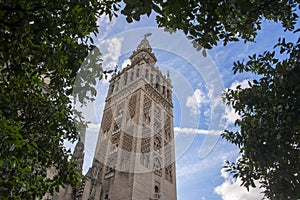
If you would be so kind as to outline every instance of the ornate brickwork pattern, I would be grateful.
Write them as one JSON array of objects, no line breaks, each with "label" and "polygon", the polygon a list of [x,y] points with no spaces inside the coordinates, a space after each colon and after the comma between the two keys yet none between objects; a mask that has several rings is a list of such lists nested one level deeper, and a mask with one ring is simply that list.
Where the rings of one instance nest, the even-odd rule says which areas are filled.
[{"label": "ornate brickwork pattern", "polygon": [[103,119],[102,122],[103,120],[102,126],[103,132],[106,133],[110,130],[111,122],[112,124],[112,120],[113,114],[112,116],[112,112],[110,109],[108,110],[104,113]]},{"label": "ornate brickwork pattern", "polygon": [[164,138],[168,141],[170,141],[172,139],[171,134],[171,119],[169,115],[167,114],[165,114],[164,131]]},{"label": "ornate brickwork pattern", "polygon": [[115,119],[117,119],[122,118],[124,110],[124,107],[125,103],[123,102],[119,104],[116,108],[115,115]]},{"label": "ornate brickwork pattern", "polygon": [[154,117],[155,117],[159,120],[163,119],[162,118],[162,111],[160,107],[159,106],[155,106],[154,113]]},{"label": "ornate brickwork pattern", "polygon": [[168,111],[169,113],[171,109],[169,109],[173,106],[171,101],[170,100],[165,98],[162,96],[161,95],[159,91],[158,91],[154,88],[153,88],[151,84],[145,84],[145,88],[147,92],[150,96],[156,100],[156,102],[157,102],[164,107],[164,109]]},{"label": "ornate brickwork pattern", "polygon": [[161,137],[159,136],[155,136],[154,139],[154,151],[157,153],[161,154],[162,152]]},{"label": "ornate brickwork pattern", "polygon": [[143,122],[148,125],[150,124],[151,120],[150,113],[152,104],[152,100],[150,98],[145,95],[144,97],[143,108]]},{"label": "ornate brickwork pattern", "polygon": [[169,181],[169,182],[173,182],[173,165],[172,164],[170,165],[169,166],[165,168],[165,179]]},{"label": "ornate brickwork pattern", "polygon": [[142,131],[142,138],[150,137],[151,135],[151,129],[144,125],[143,124]]},{"label": "ornate brickwork pattern", "polygon": [[147,138],[142,138],[141,143],[141,152],[144,153],[149,153],[150,151],[150,146],[151,138],[149,137],[145,137]]},{"label": "ornate brickwork pattern", "polygon": [[131,96],[129,100],[129,104],[128,108],[129,112],[129,116],[132,118],[134,117],[136,110],[137,98],[137,94],[135,94]]},{"label": "ornate brickwork pattern", "polygon": [[159,157],[154,157],[153,164],[153,169],[155,174],[159,176],[162,176],[162,166],[161,161]]},{"label": "ornate brickwork pattern", "polygon": [[165,165],[168,165],[172,163],[173,162],[172,157],[172,146],[169,142],[165,141],[164,144],[164,161]]},{"label": "ornate brickwork pattern", "polygon": [[128,152],[131,152],[132,150],[133,145],[132,144],[133,140],[133,136],[125,133],[124,132],[123,139],[122,149]]},{"label": "ornate brickwork pattern", "polygon": [[[146,37],[148,33],[137,48],[130,57],[131,64],[124,68],[119,72],[112,75],[109,91],[106,99],[104,112],[101,124],[101,129],[94,158],[93,165],[86,176],[87,178],[80,189],[77,189],[76,194],[80,194],[84,200],[129,200],[136,199],[159,200],[176,200],[176,182],[174,158],[173,134],[172,97],[172,87],[169,74],[163,75],[157,66],[155,66],[156,58]],[[71,200],[75,198],[66,198],[62,197],[61,199]]]}]

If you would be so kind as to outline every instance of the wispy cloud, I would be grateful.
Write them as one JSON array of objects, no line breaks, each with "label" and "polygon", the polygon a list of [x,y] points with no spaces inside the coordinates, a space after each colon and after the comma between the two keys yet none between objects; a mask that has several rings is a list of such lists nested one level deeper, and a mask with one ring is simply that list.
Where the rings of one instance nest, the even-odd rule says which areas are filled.
[{"label": "wispy cloud", "polygon": [[121,69],[124,69],[126,67],[131,64],[131,63],[130,59],[126,59],[122,62],[121,67]]},{"label": "wispy cloud", "polygon": [[117,65],[119,57],[121,56],[122,40],[123,40],[122,38],[114,37],[109,39],[108,39],[101,42],[100,45],[100,49],[102,53],[103,64],[102,64],[104,69],[109,68],[113,68]]},{"label": "wispy cloud", "polygon": [[98,41],[104,40],[106,38],[110,35],[111,35],[114,30],[115,26],[117,22],[117,19],[113,18],[111,21],[108,16],[100,16],[102,17],[98,18],[97,23],[98,27],[100,27],[100,30],[101,34],[98,34],[97,37]]},{"label": "wispy cloud", "polygon": [[174,131],[178,133],[193,134],[202,134],[206,135],[209,134],[216,135],[220,135],[222,132],[222,130],[206,130],[202,129],[188,128],[184,128],[176,127],[175,126]]},{"label": "wispy cloud", "polygon": [[176,165],[177,169],[176,170],[176,174],[180,181],[180,186],[188,187],[191,183],[192,185],[196,178],[199,185],[199,187],[207,187],[207,182],[204,181],[209,177],[210,173],[214,174],[213,170],[214,171],[219,171],[221,168],[221,166],[224,161],[234,157],[236,158],[237,153],[237,149],[231,147],[227,147],[227,151],[223,151],[225,146],[216,146],[214,152],[208,155],[204,160],[199,157],[199,149],[197,148],[191,149],[190,153],[186,154],[177,161]]},{"label": "wispy cloud", "polygon": [[93,133],[98,133],[100,129],[100,124],[96,123],[88,123],[88,130],[92,132]]},{"label": "wispy cloud", "polygon": [[227,128],[229,126],[234,124],[237,119],[240,119],[240,115],[236,112],[235,111],[232,107],[233,106],[226,106],[225,108],[225,112],[223,116],[223,118],[225,121],[225,127]]},{"label": "wispy cloud", "polygon": [[240,178],[234,179],[232,177],[227,171],[226,173],[226,169],[223,168],[221,171],[221,175],[225,180],[223,183],[215,188],[215,192],[222,197],[223,200],[251,200],[262,199],[263,197],[262,191],[263,190],[259,189],[260,185],[257,180],[255,183],[257,187],[255,188],[250,188],[249,191],[244,187],[241,186],[242,181]]},{"label": "wispy cloud", "polygon": [[234,81],[229,88],[232,89],[236,89],[239,84],[241,87],[241,89],[249,88],[250,87],[248,82],[250,81],[246,79],[242,81]]},{"label": "wispy cloud", "polygon": [[196,89],[192,95],[187,97],[186,101],[186,105],[189,109],[190,108],[191,113],[196,116],[200,114],[200,109],[202,105],[208,103],[208,101],[207,97],[203,91],[199,89]]},{"label": "wispy cloud", "polygon": [[[223,116],[223,118],[225,121],[225,127],[227,127],[234,124],[237,119],[240,119],[240,115],[236,112],[235,111],[231,106],[226,106],[225,108],[225,112]],[[229,88],[228,87],[225,91],[229,89],[235,90],[239,84],[241,87],[241,89],[249,88],[249,80],[244,80],[242,81],[234,81]]]},{"label": "wispy cloud", "polygon": [[198,161],[200,162],[186,164],[183,166],[182,167],[178,167],[176,173],[177,177],[183,178],[181,181],[185,181],[183,179],[189,179],[193,177],[195,174],[199,174],[202,170],[203,171],[210,167],[208,166],[211,165],[204,161]]},{"label": "wispy cloud", "polygon": [[223,103],[221,97],[221,93],[218,89],[217,92],[214,87],[215,83],[208,83],[208,91],[207,95],[209,100],[210,100],[211,109],[213,110],[217,107],[221,105],[223,105]]}]

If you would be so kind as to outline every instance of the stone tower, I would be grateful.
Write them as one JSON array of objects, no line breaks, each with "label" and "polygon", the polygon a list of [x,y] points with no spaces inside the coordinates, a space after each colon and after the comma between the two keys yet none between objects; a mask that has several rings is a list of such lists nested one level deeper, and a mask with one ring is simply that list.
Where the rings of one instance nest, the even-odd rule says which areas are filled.
[{"label": "stone tower", "polygon": [[163,75],[155,64],[157,60],[147,39],[150,34],[146,34],[144,38],[130,57],[131,63],[119,73],[112,76],[105,104],[101,126],[93,163],[87,174],[88,179],[84,183],[80,191],[82,199],[119,200],[176,200],[176,185],[175,166],[174,143],[173,118],[172,90],[171,81],[168,75]]}]

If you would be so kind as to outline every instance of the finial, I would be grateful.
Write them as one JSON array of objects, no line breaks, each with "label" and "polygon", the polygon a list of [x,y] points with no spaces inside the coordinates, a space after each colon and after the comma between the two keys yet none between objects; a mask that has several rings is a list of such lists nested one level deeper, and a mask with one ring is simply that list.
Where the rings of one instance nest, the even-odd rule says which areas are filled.
[{"label": "finial", "polygon": [[168,69],[167,71],[167,77],[169,78],[170,77],[170,73]]},{"label": "finial", "polygon": [[144,35],[144,39],[145,39],[153,34],[151,33],[147,33]]},{"label": "finial", "polygon": [[153,34],[151,33],[146,33],[144,36],[144,37],[140,43],[137,48],[137,52],[138,51],[142,49],[147,50],[149,52],[153,51],[152,50],[151,46],[149,44],[149,40],[148,42],[147,37],[151,36]]}]

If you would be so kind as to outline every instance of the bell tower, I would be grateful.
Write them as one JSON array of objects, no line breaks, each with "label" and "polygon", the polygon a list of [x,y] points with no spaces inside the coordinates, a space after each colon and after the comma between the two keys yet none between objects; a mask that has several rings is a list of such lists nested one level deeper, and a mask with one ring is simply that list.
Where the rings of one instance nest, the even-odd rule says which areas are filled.
[{"label": "bell tower", "polygon": [[105,105],[93,163],[86,176],[88,177],[82,188],[82,199],[119,200],[176,200],[176,185],[175,166],[174,143],[172,91],[171,81],[168,74],[164,75],[155,65],[157,60],[154,54],[147,38],[151,33],[145,35],[135,51],[130,56],[131,64],[118,73],[116,73],[111,77],[108,93],[105,101]]}]

